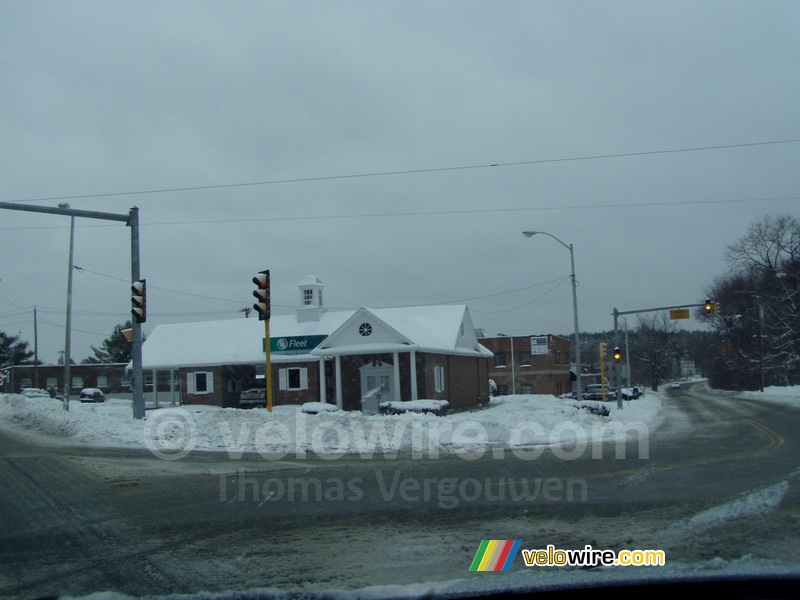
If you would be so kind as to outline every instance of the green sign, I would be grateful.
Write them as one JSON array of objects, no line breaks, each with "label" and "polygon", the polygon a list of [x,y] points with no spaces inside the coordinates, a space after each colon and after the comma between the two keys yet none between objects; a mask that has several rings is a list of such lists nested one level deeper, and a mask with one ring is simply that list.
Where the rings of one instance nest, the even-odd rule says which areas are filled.
[{"label": "green sign", "polygon": [[[270,349],[271,353],[288,354],[307,354],[323,341],[328,336],[324,335],[310,335],[308,336],[297,336],[275,337],[270,337]],[[264,339],[262,339],[262,350],[265,351]]]}]

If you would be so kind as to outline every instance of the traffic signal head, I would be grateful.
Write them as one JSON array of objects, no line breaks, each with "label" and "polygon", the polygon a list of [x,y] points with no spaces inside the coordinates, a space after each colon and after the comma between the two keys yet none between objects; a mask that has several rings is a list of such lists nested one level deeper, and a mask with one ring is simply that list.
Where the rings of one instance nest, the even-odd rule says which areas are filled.
[{"label": "traffic signal head", "polygon": [[599,353],[601,360],[605,357],[606,351],[606,343],[604,342],[600,342],[599,345]]},{"label": "traffic signal head", "polygon": [[259,320],[269,320],[271,311],[270,306],[270,274],[269,269],[258,273],[252,280],[256,287],[252,294],[259,300],[252,306],[259,313]]},{"label": "traffic signal head", "polygon": [[615,362],[619,363],[621,361],[622,355],[621,351],[619,347],[614,347],[613,357],[615,361]]},{"label": "traffic signal head", "polygon": [[711,298],[706,298],[704,306],[705,314],[708,316],[712,314],[713,305],[710,299]]},{"label": "traffic signal head", "polygon": [[720,313],[720,304],[719,302],[715,302],[714,305],[714,313],[715,315],[719,315]]},{"label": "traffic signal head", "polygon": [[132,305],[131,312],[134,319],[137,324],[143,324],[146,320],[146,279],[141,279],[141,280],[133,282],[131,286],[132,295],[131,299]]}]

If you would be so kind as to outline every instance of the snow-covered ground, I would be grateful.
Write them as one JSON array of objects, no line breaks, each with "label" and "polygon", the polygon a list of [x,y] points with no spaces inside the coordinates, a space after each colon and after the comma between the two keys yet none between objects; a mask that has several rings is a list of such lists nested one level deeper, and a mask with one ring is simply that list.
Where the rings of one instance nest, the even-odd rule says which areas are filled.
[{"label": "snow-covered ground", "polygon": [[[184,467],[179,459],[191,451],[218,451],[234,459],[253,452],[269,458],[318,456],[325,458],[353,455],[367,458],[411,453],[433,458],[454,453],[468,459],[495,452],[518,452],[526,457],[547,447],[567,458],[591,451],[593,442],[640,438],[658,429],[669,408],[669,393],[647,391],[641,399],[624,402],[620,411],[614,402],[581,402],[549,396],[517,395],[494,398],[486,408],[469,412],[451,413],[441,417],[428,414],[374,415],[336,411],[306,414],[298,407],[277,406],[271,414],[264,409],[245,410],[192,406],[148,410],[144,420],[133,419],[130,402],[112,398],[103,404],[70,403],[70,411],[64,411],[59,400],[0,394],[0,426],[37,437],[41,443],[70,443],[98,447],[121,447],[147,449],[166,461],[153,461],[177,470]],[[487,592],[501,584],[506,591],[531,585],[530,572],[505,573],[501,583],[495,578],[464,579],[399,586],[377,586],[333,593],[330,597],[353,598],[409,597],[444,594]],[[795,566],[746,556],[732,562],[718,558],[695,564],[682,564],[670,561],[665,567],[637,568],[636,577],[661,581],[671,578],[748,576],[754,572],[796,574]],[[774,511],[786,494],[790,484],[785,481],[697,514],[663,532],[668,539],[731,520]],[[599,581],[629,581],[630,574],[617,569],[578,571],[568,573],[574,585],[597,585]],[[800,406],[800,387],[739,394],[740,398]],[[563,573],[537,572],[537,582],[546,590],[550,577],[554,587],[565,585]],[[294,597],[281,589],[252,590],[274,598]],[[126,600],[125,594],[99,593],[87,597]],[[240,591],[215,597],[243,597]],[[597,414],[596,407],[608,408],[608,415]]]},{"label": "snow-covered ground", "polygon": [[[14,394],[0,394],[0,426],[59,442],[108,447],[146,448],[161,458],[175,461],[191,451],[220,451],[235,459],[253,452],[269,458],[320,456],[327,459],[355,454],[363,458],[409,454],[431,458],[454,453],[468,459],[488,453],[509,450],[528,456],[547,446],[569,459],[589,450],[593,443],[634,438],[643,439],[660,425],[666,393],[647,391],[643,398],[624,402],[621,410],[615,402],[578,401],[542,395],[515,395],[493,398],[487,408],[438,416],[429,414],[365,415],[359,412],[327,411],[309,415],[296,406],[276,406],[271,413],[264,409],[230,409],[193,405],[147,409],[145,419],[134,419],[130,401],[111,398],[100,404],[84,404],[73,400],[65,412],[60,401],[48,398],[28,398]],[[794,404],[800,403],[800,388],[792,387],[745,393],[739,397]],[[607,417],[597,413],[598,409],[608,409]]]},{"label": "snow-covered ground", "polygon": [[[61,401],[48,398],[28,398],[12,394],[0,395],[0,423],[15,430],[69,443],[108,447],[148,448],[153,454],[167,460],[179,459],[191,451],[213,451],[226,453],[233,459],[252,452],[270,458],[319,456],[325,458],[357,455],[363,458],[409,454],[431,458],[456,453],[468,458],[508,449],[529,455],[548,445],[570,458],[588,450],[592,443],[645,435],[659,423],[663,394],[650,392],[639,400],[625,401],[621,410],[612,402],[577,401],[541,395],[516,395],[493,398],[487,408],[438,416],[427,414],[366,415],[359,412],[324,411],[309,415],[296,406],[276,406],[271,413],[264,409],[236,409],[191,405],[146,410],[146,419],[133,419],[131,401],[111,398],[100,404],[85,404],[71,400],[68,411],[63,410]],[[608,417],[597,413],[604,408],[608,410]]]}]

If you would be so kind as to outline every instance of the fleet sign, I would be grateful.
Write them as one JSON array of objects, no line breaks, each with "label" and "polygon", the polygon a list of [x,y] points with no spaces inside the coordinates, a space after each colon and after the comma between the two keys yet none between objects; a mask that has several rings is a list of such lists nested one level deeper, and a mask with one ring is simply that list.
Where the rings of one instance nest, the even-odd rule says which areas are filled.
[{"label": "fleet sign", "polygon": [[[328,336],[322,335],[311,335],[307,336],[270,337],[270,351],[273,353],[286,354],[307,354],[323,341]],[[262,339],[262,348],[265,347]]]}]

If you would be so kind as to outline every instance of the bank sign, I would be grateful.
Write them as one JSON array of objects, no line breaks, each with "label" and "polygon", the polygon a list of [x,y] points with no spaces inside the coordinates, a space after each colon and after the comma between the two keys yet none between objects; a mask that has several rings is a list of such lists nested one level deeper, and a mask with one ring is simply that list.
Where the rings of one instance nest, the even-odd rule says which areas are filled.
[{"label": "bank sign", "polygon": [[[307,336],[270,337],[270,352],[284,354],[307,354],[323,341],[328,336],[322,335],[311,335]],[[262,350],[266,348],[262,338]]]}]

